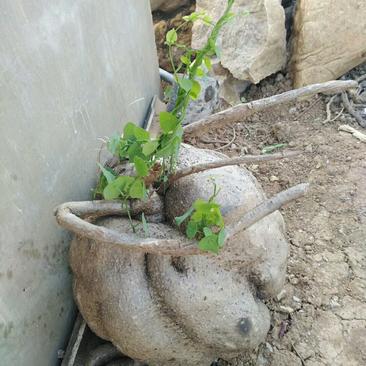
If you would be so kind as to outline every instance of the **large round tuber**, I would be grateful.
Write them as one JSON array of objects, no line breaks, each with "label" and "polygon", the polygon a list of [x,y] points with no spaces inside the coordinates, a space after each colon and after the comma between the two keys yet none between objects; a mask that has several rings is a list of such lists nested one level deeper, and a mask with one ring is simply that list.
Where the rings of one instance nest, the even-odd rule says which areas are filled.
[{"label": "large round tuber", "polygon": [[[111,342],[123,353],[134,359],[145,362],[151,366],[208,366],[217,358],[229,360],[255,349],[265,338],[270,326],[270,317],[268,309],[261,300],[271,297],[280,291],[284,282],[288,245],[284,236],[284,223],[280,212],[274,212],[247,229],[229,238],[218,256],[204,252],[199,255],[175,257],[140,253],[117,245],[79,237],[74,238],[70,251],[70,261],[74,277],[74,293],[79,309],[90,327],[97,335]],[[208,199],[213,193],[212,179],[220,189],[216,201],[221,205],[226,225],[234,224],[243,215],[263,201],[265,196],[259,184],[249,171],[241,167],[234,166],[215,169],[181,178],[171,185],[164,198],[166,223],[149,223],[149,236],[153,238],[172,238],[184,241],[186,237],[173,226],[174,217],[181,215],[199,198]],[[223,155],[182,145],[178,167],[217,160]],[[127,218],[115,217],[106,217],[96,223],[123,233],[144,237],[144,232],[140,228],[135,235]]]}]

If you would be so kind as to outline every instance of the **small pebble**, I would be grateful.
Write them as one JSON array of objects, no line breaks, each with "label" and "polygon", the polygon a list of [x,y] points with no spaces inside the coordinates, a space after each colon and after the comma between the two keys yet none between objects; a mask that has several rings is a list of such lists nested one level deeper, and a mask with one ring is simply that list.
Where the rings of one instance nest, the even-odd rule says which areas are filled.
[{"label": "small pebble", "polygon": [[314,255],[313,259],[314,259],[315,262],[321,262],[323,259],[322,255],[318,253],[319,254]]},{"label": "small pebble", "polygon": [[278,302],[285,298],[287,294],[286,290],[284,289],[278,294],[277,294],[276,298]]},{"label": "small pebble", "polygon": [[273,348],[270,343],[266,342],[265,345],[268,350],[268,351],[272,353],[273,352]]},{"label": "small pebble", "polygon": [[338,296],[333,296],[335,297],[332,297],[329,303],[330,308],[332,309],[341,307],[341,306],[338,301],[339,300]]},{"label": "small pebble", "polygon": [[245,155],[249,154],[249,150],[248,147],[245,146],[241,148],[241,155]]},{"label": "small pebble", "polygon": [[289,109],[289,113],[291,114],[295,114],[297,112],[297,108],[296,107],[292,107]]},{"label": "small pebble", "polygon": [[301,299],[295,296],[293,296],[293,300],[296,302],[300,303],[301,301]]},{"label": "small pebble", "polygon": [[294,312],[294,309],[288,306],[280,306],[279,308],[279,312],[286,313],[286,314],[290,314]]},{"label": "small pebble", "polygon": [[65,351],[63,349],[59,349],[57,352],[57,358],[59,359],[63,359],[65,355]]},{"label": "small pebble", "polygon": [[272,175],[270,178],[270,181],[273,182],[279,181],[279,178],[276,176]]},{"label": "small pebble", "polygon": [[309,145],[307,145],[305,149],[306,152],[311,153],[313,152],[313,148],[311,144]]},{"label": "small pebble", "polygon": [[276,82],[280,82],[284,80],[285,78],[283,74],[282,73],[278,73],[276,77]]}]

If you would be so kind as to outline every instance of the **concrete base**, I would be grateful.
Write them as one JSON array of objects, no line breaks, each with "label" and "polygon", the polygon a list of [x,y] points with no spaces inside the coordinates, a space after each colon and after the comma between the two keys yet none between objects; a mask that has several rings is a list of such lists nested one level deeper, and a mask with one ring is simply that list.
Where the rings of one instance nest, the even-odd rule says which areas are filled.
[{"label": "concrete base", "polygon": [[159,77],[149,1],[93,0],[3,0],[0,4],[0,121],[0,193],[0,364],[6,366],[56,366],[58,350],[64,348],[75,316],[67,257],[70,236],[59,228],[53,218],[53,208],[64,201],[91,199],[91,188],[95,185],[97,153],[101,143],[98,139],[122,130],[123,124],[128,121],[141,122],[153,95],[159,94]]}]

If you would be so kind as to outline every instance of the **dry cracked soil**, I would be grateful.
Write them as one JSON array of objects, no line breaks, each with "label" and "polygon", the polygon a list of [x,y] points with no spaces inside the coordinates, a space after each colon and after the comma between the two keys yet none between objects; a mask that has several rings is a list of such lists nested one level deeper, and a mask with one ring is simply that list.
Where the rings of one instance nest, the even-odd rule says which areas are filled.
[{"label": "dry cracked soil", "polygon": [[[250,165],[250,169],[260,182],[269,196],[298,183],[309,182],[311,186],[309,193],[303,198],[281,209],[287,225],[287,235],[290,245],[287,281],[284,289],[277,298],[267,304],[272,312],[272,326],[266,342],[251,361],[236,361],[231,365],[284,366],[366,366],[366,144],[359,141],[349,134],[338,132],[340,124],[348,124],[365,133],[345,111],[336,121],[324,123],[328,96],[316,96],[308,101],[280,107],[201,137],[191,142],[201,148],[217,149],[231,156],[260,153],[263,148],[275,144],[285,144],[284,150],[302,150],[301,155],[291,159]],[[278,76],[267,79],[258,86],[253,86],[245,96],[249,99],[255,99],[275,94],[291,88],[289,78]],[[332,112],[333,118],[341,110],[335,103]]]},{"label": "dry cracked soil", "polygon": [[[258,366],[366,366],[366,145],[348,134],[337,131],[340,125],[347,124],[366,134],[350,115],[341,111],[340,103],[333,103],[332,118],[339,116],[335,121],[324,123],[327,117],[326,106],[330,96],[316,96],[309,100],[279,107],[268,112],[257,115],[190,141],[193,145],[203,148],[216,149],[230,156],[237,156],[245,154],[260,154],[263,148],[276,144],[285,144],[284,150],[300,150],[304,153],[295,158],[272,162],[250,165],[249,168],[259,181],[269,196],[298,183],[309,182],[311,187],[307,196],[281,209],[286,222],[290,250],[286,286],[277,298],[267,304],[272,312],[272,326],[266,342],[250,360],[238,360],[230,365],[237,366],[251,365]],[[247,100],[259,99],[292,89],[291,77],[280,73],[264,80],[258,85],[254,85],[242,96]],[[188,7],[172,15],[168,20],[155,15],[155,29],[161,67],[169,67],[162,56],[164,52],[162,47],[166,29],[179,22],[182,15],[192,10]],[[354,79],[366,73],[365,63],[344,77]],[[191,33],[187,29],[186,36],[188,42]],[[225,361],[217,365],[228,365]]]},{"label": "dry cracked soil", "polygon": [[[245,359],[239,359],[229,363],[220,360],[216,366],[366,366],[366,145],[349,134],[337,131],[340,125],[347,124],[366,134],[346,112],[340,113],[341,107],[336,101],[332,108],[332,117],[339,116],[335,121],[323,123],[327,119],[326,106],[331,96],[318,95],[309,100],[279,107],[191,140],[192,144],[200,148],[217,149],[232,157],[247,154],[260,154],[265,147],[283,143],[283,150],[300,150],[302,154],[290,159],[249,165],[248,167],[260,182],[269,197],[284,189],[302,182],[310,182],[310,190],[306,196],[286,206],[281,210],[286,222],[288,240],[290,244],[286,283],[283,291],[274,299],[266,303],[272,314],[271,328],[265,343],[261,345],[255,354]],[[278,74],[249,89],[243,96],[248,100],[270,96],[292,88],[289,77]],[[350,73],[349,77],[354,78],[366,73],[366,65]]]}]

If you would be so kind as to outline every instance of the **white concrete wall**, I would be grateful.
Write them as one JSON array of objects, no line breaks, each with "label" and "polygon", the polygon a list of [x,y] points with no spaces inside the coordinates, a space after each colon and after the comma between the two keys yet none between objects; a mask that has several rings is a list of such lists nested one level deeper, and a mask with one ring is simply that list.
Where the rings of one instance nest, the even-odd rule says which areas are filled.
[{"label": "white concrete wall", "polygon": [[70,273],[67,264],[68,234],[56,225],[52,212],[55,206],[65,201],[89,199],[95,179],[97,149],[100,144],[97,139],[122,129],[122,124],[128,120],[141,122],[152,95],[158,92],[159,85],[158,68],[152,28],[149,0],[0,0],[0,241],[0,366],[48,366],[57,364],[57,350],[64,346],[74,315],[71,291]]}]

